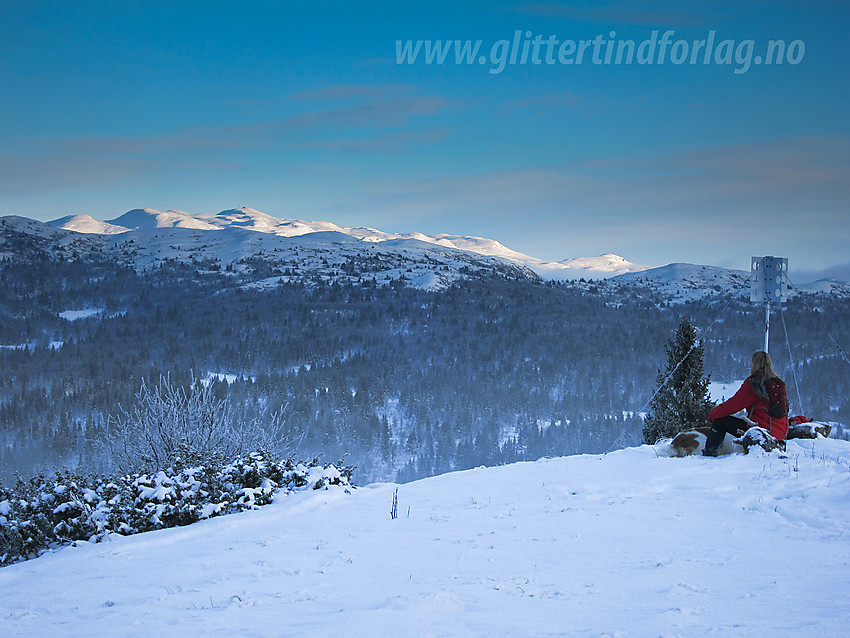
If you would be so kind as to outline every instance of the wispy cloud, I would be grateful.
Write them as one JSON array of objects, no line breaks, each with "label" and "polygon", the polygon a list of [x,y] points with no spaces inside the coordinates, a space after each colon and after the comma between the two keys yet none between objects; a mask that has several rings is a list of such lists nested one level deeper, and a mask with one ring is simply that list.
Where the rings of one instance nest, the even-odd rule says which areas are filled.
[{"label": "wispy cloud", "polygon": [[[305,127],[366,128],[378,128],[383,129],[408,125],[413,117],[425,115],[433,115],[449,106],[450,102],[444,98],[428,96],[414,96],[410,97],[395,97],[376,100],[341,107],[309,111],[288,117],[278,122],[260,123],[259,128],[280,128],[285,130],[300,129]],[[246,128],[253,128],[251,124]]]},{"label": "wispy cloud", "polygon": [[500,112],[506,114],[521,110],[531,110],[543,112],[553,109],[571,109],[579,105],[584,101],[582,96],[576,94],[571,92],[549,92],[540,95],[523,97],[514,99],[508,101],[501,107]]},{"label": "wispy cloud", "polygon": [[232,136],[222,135],[220,131],[213,129],[193,128],[174,133],[149,136],[118,136],[80,137],[57,140],[55,147],[61,152],[78,153],[92,155],[156,155],[220,149],[238,149],[242,144]]},{"label": "wispy cloud", "polygon": [[652,201],[674,203],[685,211],[709,210],[721,218],[734,211],[760,216],[770,213],[782,216],[795,215],[805,210],[808,215],[833,217],[850,197],[850,138],[837,136],[792,138],[755,143],[719,145],[657,155],[610,161],[589,162],[586,167],[603,182],[610,181],[620,187],[607,196],[601,195],[610,202],[623,201],[624,196],[647,205]]},{"label": "wispy cloud", "polygon": [[150,176],[164,173],[170,176],[180,173],[196,175],[200,173],[208,175],[232,172],[243,167],[236,162],[217,159],[190,159],[117,156],[113,155],[83,155],[75,153],[48,153],[44,154],[0,154],[0,191],[9,196],[29,195],[61,190],[102,188],[133,183]]},{"label": "wispy cloud", "polygon": [[786,210],[790,206],[780,205],[793,193],[822,191],[825,199],[833,202],[835,210],[843,202],[842,197],[850,194],[850,137],[812,137],[775,140],[769,142],[694,148],[688,150],[626,158],[586,160],[556,167],[528,167],[453,176],[383,186],[383,195],[394,197],[410,196],[418,201],[430,195],[441,200],[493,202],[536,202],[547,200],[553,207],[565,203],[610,211],[643,209],[649,211],[674,204],[681,213],[696,212],[712,207],[716,214],[723,215],[725,210],[737,210],[753,199],[764,198],[763,210]]},{"label": "wispy cloud", "polygon": [[[291,99],[305,107],[289,115],[263,120],[213,126],[195,126],[166,133],[144,136],[111,136],[70,138],[55,141],[56,152],[95,155],[153,156],[161,154],[173,155],[220,151],[249,150],[289,147],[309,147],[350,152],[401,149],[419,142],[430,142],[445,134],[411,129],[420,119],[435,115],[452,107],[451,101],[438,96],[412,95],[413,88],[400,85],[369,86],[353,85],[338,85],[293,94]],[[351,132],[347,138],[340,137],[340,132]],[[386,134],[387,130],[397,130],[392,134]]]},{"label": "wispy cloud", "polygon": [[416,92],[416,86],[407,84],[339,84],[300,91],[289,96],[291,100],[302,101],[338,101],[356,99],[382,99],[395,97],[401,94],[407,94]]},{"label": "wispy cloud", "polygon": [[795,284],[802,284],[824,279],[835,279],[847,282],[850,282],[850,262],[820,270],[804,268],[805,269],[794,269],[791,281]]},{"label": "wispy cloud", "polygon": [[447,136],[447,131],[443,129],[431,129],[419,131],[405,131],[382,134],[360,138],[353,137],[343,138],[333,138],[309,140],[298,144],[294,144],[292,148],[308,148],[338,151],[349,153],[406,153],[423,144],[443,141]]},{"label": "wispy cloud", "polygon": [[0,155],[0,191],[10,196],[73,188],[100,187],[117,182],[146,171],[151,167],[150,162],[138,159],[86,158],[69,155],[7,155]]},{"label": "wispy cloud", "polygon": [[846,223],[846,204],[850,199],[850,139],[836,138],[795,138],[756,144],[726,145],[624,159],[584,161],[561,166],[527,167],[371,185],[362,195],[359,206],[369,202],[372,210],[392,211],[399,223],[406,218],[411,226],[429,222],[474,228],[486,221],[488,226],[501,226],[516,246],[534,240],[535,247],[527,252],[547,252],[553,257],[579,256],[593,250],[645,251],[645,246],[689,246],[696,252],[717,254],[702,257],[706,263],[717,263],[725,250],[732,254],[783,246],[793,247],[794,240],[809,240],[831,227],[829,246],[822,244],[823,257],[836,262],[837,244],[850,242],[850,228]]},{"label": "wispy cloud", "polygon": [[82,186],[112,183],[120,179],[130,180],[170,170],[176,166],[193,167],[200,172],[211,169],[217,173],[220,166],[256,162],[249,156],[262,151],[297,151],[307,149],[345,154],[406,153],[421,145],[442,141],[448,134],[448,130],[428,125],[431,118],[453,107],[452,101],[438,96],[418,94],[413,86],[395,84],[375,85],[346,84],[323,87],[290,95],[286,105],[291,112],[278,117],[253,121],[189,127],[150,135],[87,136],[27,141],[19,143],[20,153],[8,152],[0,157],[0,186],[5,192],[20,194]]}]

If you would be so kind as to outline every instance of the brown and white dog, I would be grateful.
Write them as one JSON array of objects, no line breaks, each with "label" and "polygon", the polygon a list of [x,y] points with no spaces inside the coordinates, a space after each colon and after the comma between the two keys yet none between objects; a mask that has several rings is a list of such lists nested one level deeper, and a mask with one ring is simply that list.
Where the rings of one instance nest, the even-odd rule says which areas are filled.
[{"label": "brown and white dog", "polygon": [[[656,445],[656,450],[660,456],[666,456],[679,458],[696,454],[701,454],[705,447],[706,439],[711,427],[700,427],[692,430],[681,432],[670,441]],[[735,438],[726,433],[718,451],[718,455],[727,455],[732,453],[745,451],[742,446],[735,443]]]},{"label": "brown and white dog", "polygon": [[[656,444],[655,448],[659,456],[666,456],[679,458],[697,454],[702,454],[710,428],[706,427],[700,427],[692,430],[681,432],[671,440],[662,443]],[[784,445],[771,436],[764,428],[753,426],[739,438],[726,434],[718,450],[718,455],[726,455],[734,453],[742,453],[746,454],[751,447],[758,446],[768,451],[779,448],[780,450],[784,449]]]}]

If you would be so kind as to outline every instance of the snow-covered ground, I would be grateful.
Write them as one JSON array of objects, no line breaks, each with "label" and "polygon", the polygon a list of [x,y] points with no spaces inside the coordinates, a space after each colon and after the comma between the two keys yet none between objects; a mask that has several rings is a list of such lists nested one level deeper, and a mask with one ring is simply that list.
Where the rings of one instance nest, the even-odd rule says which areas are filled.
[{"label": "snow-covered ground", "polygon": [[730,383],[712,382],[709,385],[709,398],[715,403],[721,403],[729,399],[736,393],[743,383],[743,378],[742,380]]},{"label": "snow-covered ground", "polygon": [[[823,439],[789,443],[788,458],[760,453],[713,458],[660,459],[649,445],[601,455],[578,456],[449,474],[399,486],[384,484],[361,488],[348,495],[341,492],[297,493],[263,509],[177,528],[64,550],[0,570],[0,635],[13,636],[712,636],[757,637],[846,636],[850,619],[850,442]],[[398,487],[398,519],[389,518],[393,491]]]},{"label": "snow-covered ground", "polygon": [[101,308],[86,308],[88,309],[76,310],[68,310],[57,313],[59,317],[68,321],[74,321],[100,315],[104,310]]}]

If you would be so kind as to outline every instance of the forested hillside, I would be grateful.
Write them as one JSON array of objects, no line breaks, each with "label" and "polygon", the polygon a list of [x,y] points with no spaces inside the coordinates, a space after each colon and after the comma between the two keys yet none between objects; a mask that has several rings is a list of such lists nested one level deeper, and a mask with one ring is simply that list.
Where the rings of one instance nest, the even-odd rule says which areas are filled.
[{"label": "forested hillside", "polygon": [[[239,278],[174,262],[143,273],[105,261],[57,261],[33,251],[25,260],[8,258],[0,264],[0,429],[2,481],[60,465],[109,471],[111,464],[103,439],[109,416],[133,405],[142,381],[169,375],[172,383],[208,382],[246,418],[279,416],[287,439],[280,444],[301,454],[322,453],[328,461],[343,456],[358,468],[354,480],[411,479],[460,468],[580,452],[600,452],[640,442],[640,414],[653,392],[666,341],[686,313],[706,338],[706,369],[715,381],[731,382],[744,377],[750,352],[762,346],[763,309],[720,295],[711,300],[675,306],[640,285],[611,281],[556,284],[477,276],[437,293],[411,289],[401,280],[390,286],[286,283],[261,289],[250,288],[250,275]],[[802,396],[798,402],[780,317],[776,316],[771,351],[788,382],[792,409],[828,421],[850,422],[848,366],[833,342],[850,345],[850,302],[825,296],[803,295],[791,302],[784,314]]]}]

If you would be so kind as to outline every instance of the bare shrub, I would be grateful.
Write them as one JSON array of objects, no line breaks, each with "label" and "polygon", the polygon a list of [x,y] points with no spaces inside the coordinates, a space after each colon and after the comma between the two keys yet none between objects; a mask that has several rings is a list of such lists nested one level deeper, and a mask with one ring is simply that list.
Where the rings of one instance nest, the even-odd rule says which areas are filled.
[{"label": "bare shrub", "polygon": [[119,413],[109,419],[109,442],[113,460],[121,471],[139,470],[154,471],[166,468],[187,453],[198,459],[232,458],[259,449],[271,449],[282,453],[287,447],[287,441],[280,435],[281,425],[277,415],[271,415],[265,425],[260,417],[247,421],[235,417],[229,400],[215,398],[210,385],[193,379],[188,388],[172,384],[169,377],[161,377],[157,385],[151,386],[144,380],[136,396],[137,402],[129,411],[121,407]]}]

